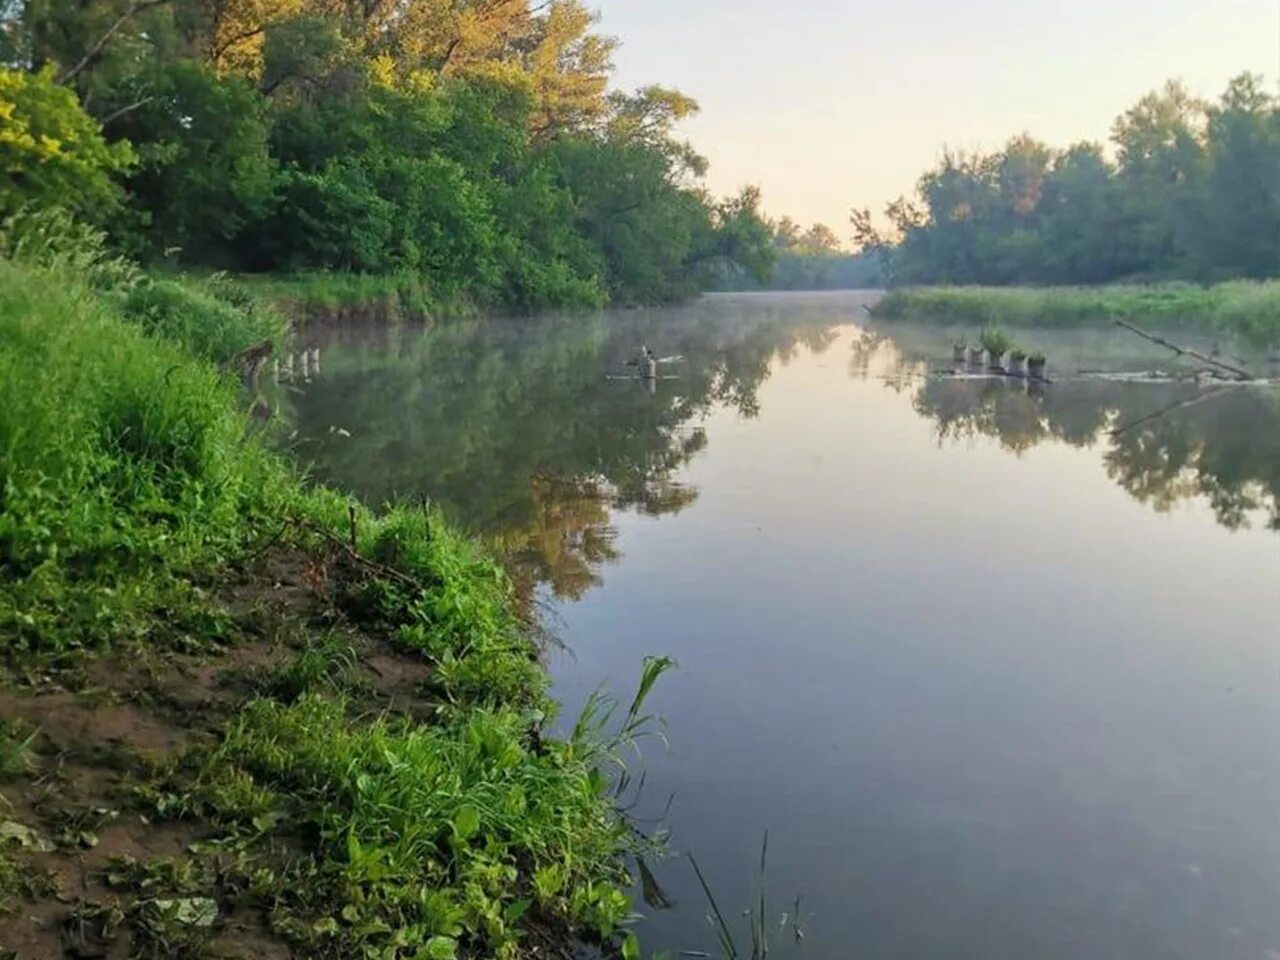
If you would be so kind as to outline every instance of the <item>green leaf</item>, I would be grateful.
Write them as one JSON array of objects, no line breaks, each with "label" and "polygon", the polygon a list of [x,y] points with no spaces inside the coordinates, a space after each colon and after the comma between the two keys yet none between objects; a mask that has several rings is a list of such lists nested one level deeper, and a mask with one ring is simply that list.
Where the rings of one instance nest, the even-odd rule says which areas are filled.
[{"label": "green leaf", "polygon": [[622,960],[640,960],[641,954],[639,940],[634,932],[629,931],[624,938],[621,948],[621,954]]},{"label": "green leaf", "polygon": [[513,924],[519,921],[527,911],[531,904],[531,900],[527,898],[523,898],[514,901],[507,906],[503,913],[504,921],[508,924]]},{"label": "green leaf", "polygon": [[0,843],[15,842],[25,849],[41,852],[53,852],[56,848],[56,844],[29,826],[16,821],[0,821]]},{"label": "green leaf", "polygon": [[324,936],[333,936],[337,934],[339,930],[339,925],[336,919],[332,917],[324,917],[314,923],[312,929],[314,933]]},{"label": "green leaf", "polygon": [[185,926],[204,928],[212,926],[218,915],[219,909],[216,901],[210,898],[195,897],[169,900],[155,900],[155,906],[165,917]]},{"label": "green leaf", "polygon": [[440,936],[434,936],[428,940],[425,949],[425,960],[455,960],[457,942],[451,938]]},{"label": "green leaf", "polygon": [[453,824],[454,830],[459,839],[467,840],[478,831],[480,824],[480,812],[473,806],[468,804],[460,807],[455,816]]}]

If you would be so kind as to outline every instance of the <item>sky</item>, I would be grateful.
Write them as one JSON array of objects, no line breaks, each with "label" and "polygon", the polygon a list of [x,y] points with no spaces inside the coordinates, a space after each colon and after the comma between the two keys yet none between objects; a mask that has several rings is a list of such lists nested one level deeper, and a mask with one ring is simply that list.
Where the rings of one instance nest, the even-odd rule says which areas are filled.
[{"label": "sky", "polygon": [[1280,0],[882,0],[594,0],[602,32],[620,38],[615,84],[625,89],[653,83],[677,87],[701,102],[702,113],[682,130],[711,163],[709,186],[722,194],[752,183],[764,189],[766,212],[808,223],[823,221],[847,238],[849,208],[870,206],[878,214],[890,199],[912,190],[916,179],[938,156],[942,147],[993,149],[1023,130],[1058,147],[1084,139],[1105,140],[1113,119],[1146,92],[1176,77],[1198,96],[1217,97],[1230,77],[1245,70],[1263,74],[1273,86],[1280,78]]}]

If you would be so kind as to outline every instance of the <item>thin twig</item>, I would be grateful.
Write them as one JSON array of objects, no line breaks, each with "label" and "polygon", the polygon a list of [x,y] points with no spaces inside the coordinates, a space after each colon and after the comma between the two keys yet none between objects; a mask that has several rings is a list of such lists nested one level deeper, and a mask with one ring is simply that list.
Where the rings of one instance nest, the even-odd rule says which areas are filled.
[{"label": "thin twig", "polygon": [[114,111],[101,120],[101,124],[104,128],[121,117],[151,102],[155,99],[155,95],[149,95]]},{"label": "thin twig", "polygon": [[342,551],[351,561],[379,575],[415,590],[425,590],[424,584],[415,578],[396,569],[369,559],[351,548],[349,544],[322,526],[310,521],[299,521],[303,527],[320,536]]},{"label": "thin twig", "polygon": [[117,31],[130,19],[139,13],[151,8],[160,6],[173,0],[142,0],[131,4],[129,8],[119,17],[110,26],[89,49],[81,60],[75,65],[57,78],[59,84],[65,84],[72,80],[90,64],[98,55]]},{"label": "thin twig", "polygon": [[294,522],[292,518],[287,518],[276,533],[265,541],[266,542],[246,557],[246,562],[252,562],[257,560],[279,541],[289,527]]}]

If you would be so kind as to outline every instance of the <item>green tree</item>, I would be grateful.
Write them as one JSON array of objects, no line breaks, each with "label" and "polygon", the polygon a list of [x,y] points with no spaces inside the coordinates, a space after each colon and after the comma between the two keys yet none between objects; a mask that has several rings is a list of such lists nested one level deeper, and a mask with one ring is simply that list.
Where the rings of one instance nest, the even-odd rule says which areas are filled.
[{"label": "green tree", "polygon": [[1201,135],[1204,105],[1193,97],[1177,82],[1169,82],[1162,91],[1146,95],[1115,122],[1111,136],[1117,150],[1121,187],[1121,218],[1119,229],[1128,261],[1121,265],[1122,272],[1153,275],[1176,272],[1185,262],[1188,247],[1184,241],[1188,229],[1195,229],[1194,216],[1195,193],[1205,168],[1205,155]]},{"label": "green tree", "polygon": [[241,77],[218,78],[211,70],[190,60],[156,68],[146,79],[151,93],[146,103],[120,118],[110,129],[139,145],[141,162],[127,184],[134,203],[148,220],[144,246],[153,252],[176,247],[187,262],[235,263],[235,238],[249,226],[258,223],[268,211],[279,179],[276,161],[269,153],[265,104],[254,88]]},{"label": "green tree", "polygon": [[1258,278],[1280,275],[1280,103],[1265,91],[1261,77],[1245,74],[1233,79],[1218,104],[1208,110],[1207,148],[1209,170],[1204,194],[1205,227],[1192,242],[1202,273],[1210,277],[1237,274]]},{"label": "green tree", "polygon": [[5,173],[0,185],[0,216],[11,214],[23,205],[62,206],[92,222],[105,223],[120,209],[123,194],[115,177],[129,170],[135,157],[128,143],[107,144],[97,121],[86,114],[69,88],[55,84],[51,66],[35,73],[0,68],[0,167]]}]

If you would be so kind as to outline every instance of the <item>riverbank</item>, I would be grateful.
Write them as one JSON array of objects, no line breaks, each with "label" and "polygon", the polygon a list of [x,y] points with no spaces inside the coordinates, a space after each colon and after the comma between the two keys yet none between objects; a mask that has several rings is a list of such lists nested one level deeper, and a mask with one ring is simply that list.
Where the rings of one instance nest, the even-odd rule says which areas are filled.
[{"label": "riverbank", "polygon": [[270,304],[300,324],[352,320],[388,323],[408,319],[472,318],[482,312],[481,304],[461,293],[449,294],[432,288],[423,277],[411,274],[367,274],[318,272],[293,274],[235,274],[234,281],[261,302]]},{"label": "riverbank", "polygon": [[1205,287],[1177,283],[1145,286],[1061,287],[916,287],[889,291],[871,310],[877,319],[963,324],[1062,327],[1107,323],[1119,319],[1151,327],[1194,327],[1228,334],[1256,347],[1266,347],[1280,341],[1280,281],[1261,282],[1231,282]]},{"label": "riverbank", "polygon": [[214,365],[283,330],[278,315],[224,280],[149,280],[82,239],[0,262],[0,489],[0,624],[5,660],[0,736],[0,903],[0,944],[20,956],[505,957],[566,954],[579,935],[636,948],[622,926],[630,914],[622,856],[636,843],[606,796],[606,769],[629,738],[588,722],[564,743],[543,736],[540,724],[555,711],[528,625],[515,614],[506,575],[431,511],[411,505],[375,512],[331,490],[306,486],[264,443],[244,413],[241,386]]}]

